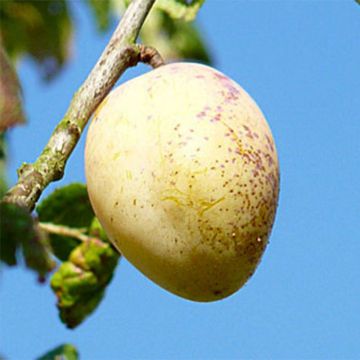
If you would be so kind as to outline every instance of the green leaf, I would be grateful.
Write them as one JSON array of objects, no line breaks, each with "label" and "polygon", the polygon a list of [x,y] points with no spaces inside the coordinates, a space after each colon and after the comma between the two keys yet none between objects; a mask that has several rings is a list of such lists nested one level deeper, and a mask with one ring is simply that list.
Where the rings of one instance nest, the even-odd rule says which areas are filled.
[{"label": "green leaf", "polygon": [[36,225],[34,227],[34,235],[28,241],[23,241],[22,245],[23,255],[27,267],[37,272],[39,281],[45,281],[46,275],[54,269],[56,265],[54,261],[50,256],[50,249],[48,241],[46,234],[38,229]]},{"label": "green leaf", "polygon": [[72,24],[67,4],[65,0],[29,0],[25,1],[21,0],[10,0],[6,1],[1,1],[0,14],[0,25],[1,39],[7,52],[13,60],[17,60],[24,56],[29,56],[36,61],[39,66],[44,78],[49,79],[55,75],[61,68],[68,58],[70,51],[70,43],[72,35]]},{"label": "green leaf", "polygon": [[86,2],[93,12],[94,13],[97,24],[97,26],[100,31],[104,31],[108,29],[110,21],[111,7],[111,0],[86,0]]},{"label": "green leaf", "polygon": [[21,244],[22,241],[30,241],[33,231],[33,224],[31,216],[26,210],[15,205],[14,204],[0,203],[0,259],[8,265],[10,266],[18,264],[16,255],[17,249]]},{"label": "green leaf", "polygon": [[154,8],[145,23],[140,33],[143,42],[147,45],[153,46],[158,50],[165,60],[169,59],[174,60],[189,59],[202,62],[206,64],[211,64],[212,60],[204,41],[195,23],[172,19],[168,14],[161,10]]},{"label": "green leaf", "polygon": [[79,358],[78,352],[76,348],[73,345],[69,344],[64,344],[55,348],[38,358],[36,359],[39,360],[78,360]]},{"label": "green leaf", "polygon": [[83,242],[80,246],[73,250],[70,256],[70,261],[81,269],[94,273],[100,284],[107,284],[111,277],[119,256],[118,252],[109,243],[105,243],[99,239],[96,238],[92,238],[88,241]]},{"label": "green leaf", "polygon": [[57,304],[60,314],[60,318],[69,328],[73,328],[77,326],[89,315],[96,309],[104,295],[105,289],[112,277],[119,258],[119,255],[111,245],[95,238],[89,238],[89,240],[84,242],[73,250],[68,261],[64,262],[53,276],[51,282],[51,286],[56,295],[58,300]]},{"label": "green leaf", "polygon": [[39,231],[31,216],[26,209],[20,207],[14,204],[4,203],[0,203],[0,260],[11,266],[17,264],[17,252],[18,248],[22,247],[24,259],[27,266],[38,274],[40,280],[43,280],[46,275],[54,268],[55,264],[49,255],[47,240],[43,233]]},{"label": "green leaf", "polygon": [[21,90],[17,75],[4,49],[0,43],[0,132],[4,131],[9,128],[25,122],[25,118],[23,113],[21,95]]},{"label": "green leaf", "polygon": [[109,240],[106,234],[104,229],[101,225],[98,219],[95,217],[92,222],[89,229],[89,235],[93,237],[95,237],[102,240],[104,242],[109,242]]},{"label": "green leaf", "polygon": [[[76,228],[89,228],[94,218],[94,215],[85,185],[77,183],[74,183],[63,187],[56,190],[46,198],[37,206],[36,210],[38,214],[40,222],[49,222],[55,224]],[[49,234],[50,243],[54,253],[60,260],[67,260],[72,249],[79,245],[79,239],[52,234]]]},{"label": "green leaf", "polygon": [[162,10],[168,14],[168,15],[174,19],[181,19],[187,21],[192,21],[196,18],[197,13],[203,4],[205,0],[157,0],[155,7]]}]

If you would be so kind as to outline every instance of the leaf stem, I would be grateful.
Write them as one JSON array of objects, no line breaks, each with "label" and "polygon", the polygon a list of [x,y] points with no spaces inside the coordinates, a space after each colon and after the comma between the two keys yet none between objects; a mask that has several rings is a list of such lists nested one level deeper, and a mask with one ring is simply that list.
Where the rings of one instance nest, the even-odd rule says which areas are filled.
[{"label": "leaf stem", "polygon": [[129,67],[134,66],[141,60],[139,47],[135,45],[135,41],[146,17],[155,1],[156,0],[133,0],[127,9],[101,56],[85,81],[75,94],[65,115],[58,124],[42,152],[35,162],[31,164],[23,164],[18,170],[18,183],[8,191],[3,200],[7,202],[15,203],[31,211],[34,207],[42,192],[50,183],[62,178],[67,160],[78,142],[82,132],[92,114],[125,70]]},{"label": "leaf stem", "polygon": [[88,229],[84,228],[73,228],[61,225],[55,225],[57,224],[40,222],[38,224],[39,229],[40,229],[48,233],[76,238],[77,239],[81,241],[86,241],[90,239],[92,238],[88,236],[83,233]]}]

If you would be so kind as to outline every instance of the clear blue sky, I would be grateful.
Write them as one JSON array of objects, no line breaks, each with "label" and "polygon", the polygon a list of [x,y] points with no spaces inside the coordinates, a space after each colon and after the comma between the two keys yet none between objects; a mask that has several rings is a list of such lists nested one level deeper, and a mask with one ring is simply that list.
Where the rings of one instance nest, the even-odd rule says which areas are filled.
[{"label": "clear blue sky", "polygon": [[[276,221],[269,245],[257,272],[244,288],[228,299],[214,303],[193,303],[171,295],[149,281],[123,259],[100,307],[83,325],[74,331],[66,330],[58,319],[54,296],[47,286],[38,286],[32,273],[20,269],[5,270],[0,273],[0,307],[1,329],[0,352],[11,360],[32,359],[58,344],[70,342],[77,346],[83,360],[127,359],[281,359],[351,359],[360,358],[360,188],[360,7],[353,1],[267,1],[207,0],[199,19],[216,59],[216,67],[236,80],[254,97],[266,115],[276,140],[281,166],[281,183],[280,200]],[[42,83],[32,63],[24,62],[20,68],[20,76],[23,83],[29,125],[11,132],[10,166],[11,180],[15,180],[15,170],[21,162],[34,160],[44,145],[56,123],[64,113],[73,93],[94,64],[110,35],[101,36],[97,33],[86,9],[77,5],[77,26],[72,60],[61,75],[49,85]],[[83,180],[83,138],[68,164],[63,184]],[[146,68],[127,71],[126,78],[132,77]]]}]

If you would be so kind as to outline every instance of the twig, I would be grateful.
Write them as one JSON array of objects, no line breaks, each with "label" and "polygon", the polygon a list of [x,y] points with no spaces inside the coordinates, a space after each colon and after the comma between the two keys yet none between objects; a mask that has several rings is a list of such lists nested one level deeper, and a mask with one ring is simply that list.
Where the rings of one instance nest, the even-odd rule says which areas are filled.
[{"label": "twig", "polygon": [[96,108],[109,92],[122,73],[129,67],[136,65],[141,59],[141,48],[134,44],[143,23],[155,0],[133,0],[129,6],[100,58],[83,84],[75,94],[65,115],[55,129],[43,151],[35,162],[31,164],[23,164],[18,171],[18,183],[8,191],[3,200],[7,202],[15,203],[31,211],[34,207],[42,192],[50,182],[58,180],[62,178],[67,160],[75,147],[86,124]]},{"label": "twig", "polygon": [[46,232],[58,235],[66,236],[75,238],[80,240],[81,241],[86,241],[90,239],[91,239],[91,237],[83,233],[87,230],[85,229],[79,229],[71,228],[66,226],[53,224],[54,223],[48,223],[38,222],[38,227],[42,230]]}]

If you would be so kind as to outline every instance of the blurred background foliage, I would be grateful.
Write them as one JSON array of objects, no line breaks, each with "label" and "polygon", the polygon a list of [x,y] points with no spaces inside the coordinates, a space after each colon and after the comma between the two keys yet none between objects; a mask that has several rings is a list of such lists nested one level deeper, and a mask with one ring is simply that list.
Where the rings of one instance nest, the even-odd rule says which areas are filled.
[{"label": "blurred background foliage", "polygon": [[[75,24],[73,13],[73,8],[78,3],[67,0],[47,0],[43,1],[33,0],[8,0],[0,2],[0,40],[12,62],[16,64],[23,56],[28,56],[35,61],[44,79],[51,79],[58,73],[70,58],[72,46],[71,42]],[[149,15],[140,35],[143,42],[157,48],[166,60],[191,59],[206,63],[210,63],[210,56],[197,24],[193,22],[200,7],[205,0],[158,0]],[[88,6],[93,14],[96,25],[100,32],[108,30],[123,13],[130,0],[82,0],[83,5]]]},{"label": "blurred background foliage", "polygon": [[73,21],[72,21],[68,3],[64,0],[48,1],[25,1],[12,0],[1,2],[0,14],[1,18],[0,26],[1,32],[1,41],[11,60],[15,63],[24,56],[30,56],[37,63],[42,74],[45,78],[50,78],[55,75],[69,58],[70,42],[73,29]]}]

